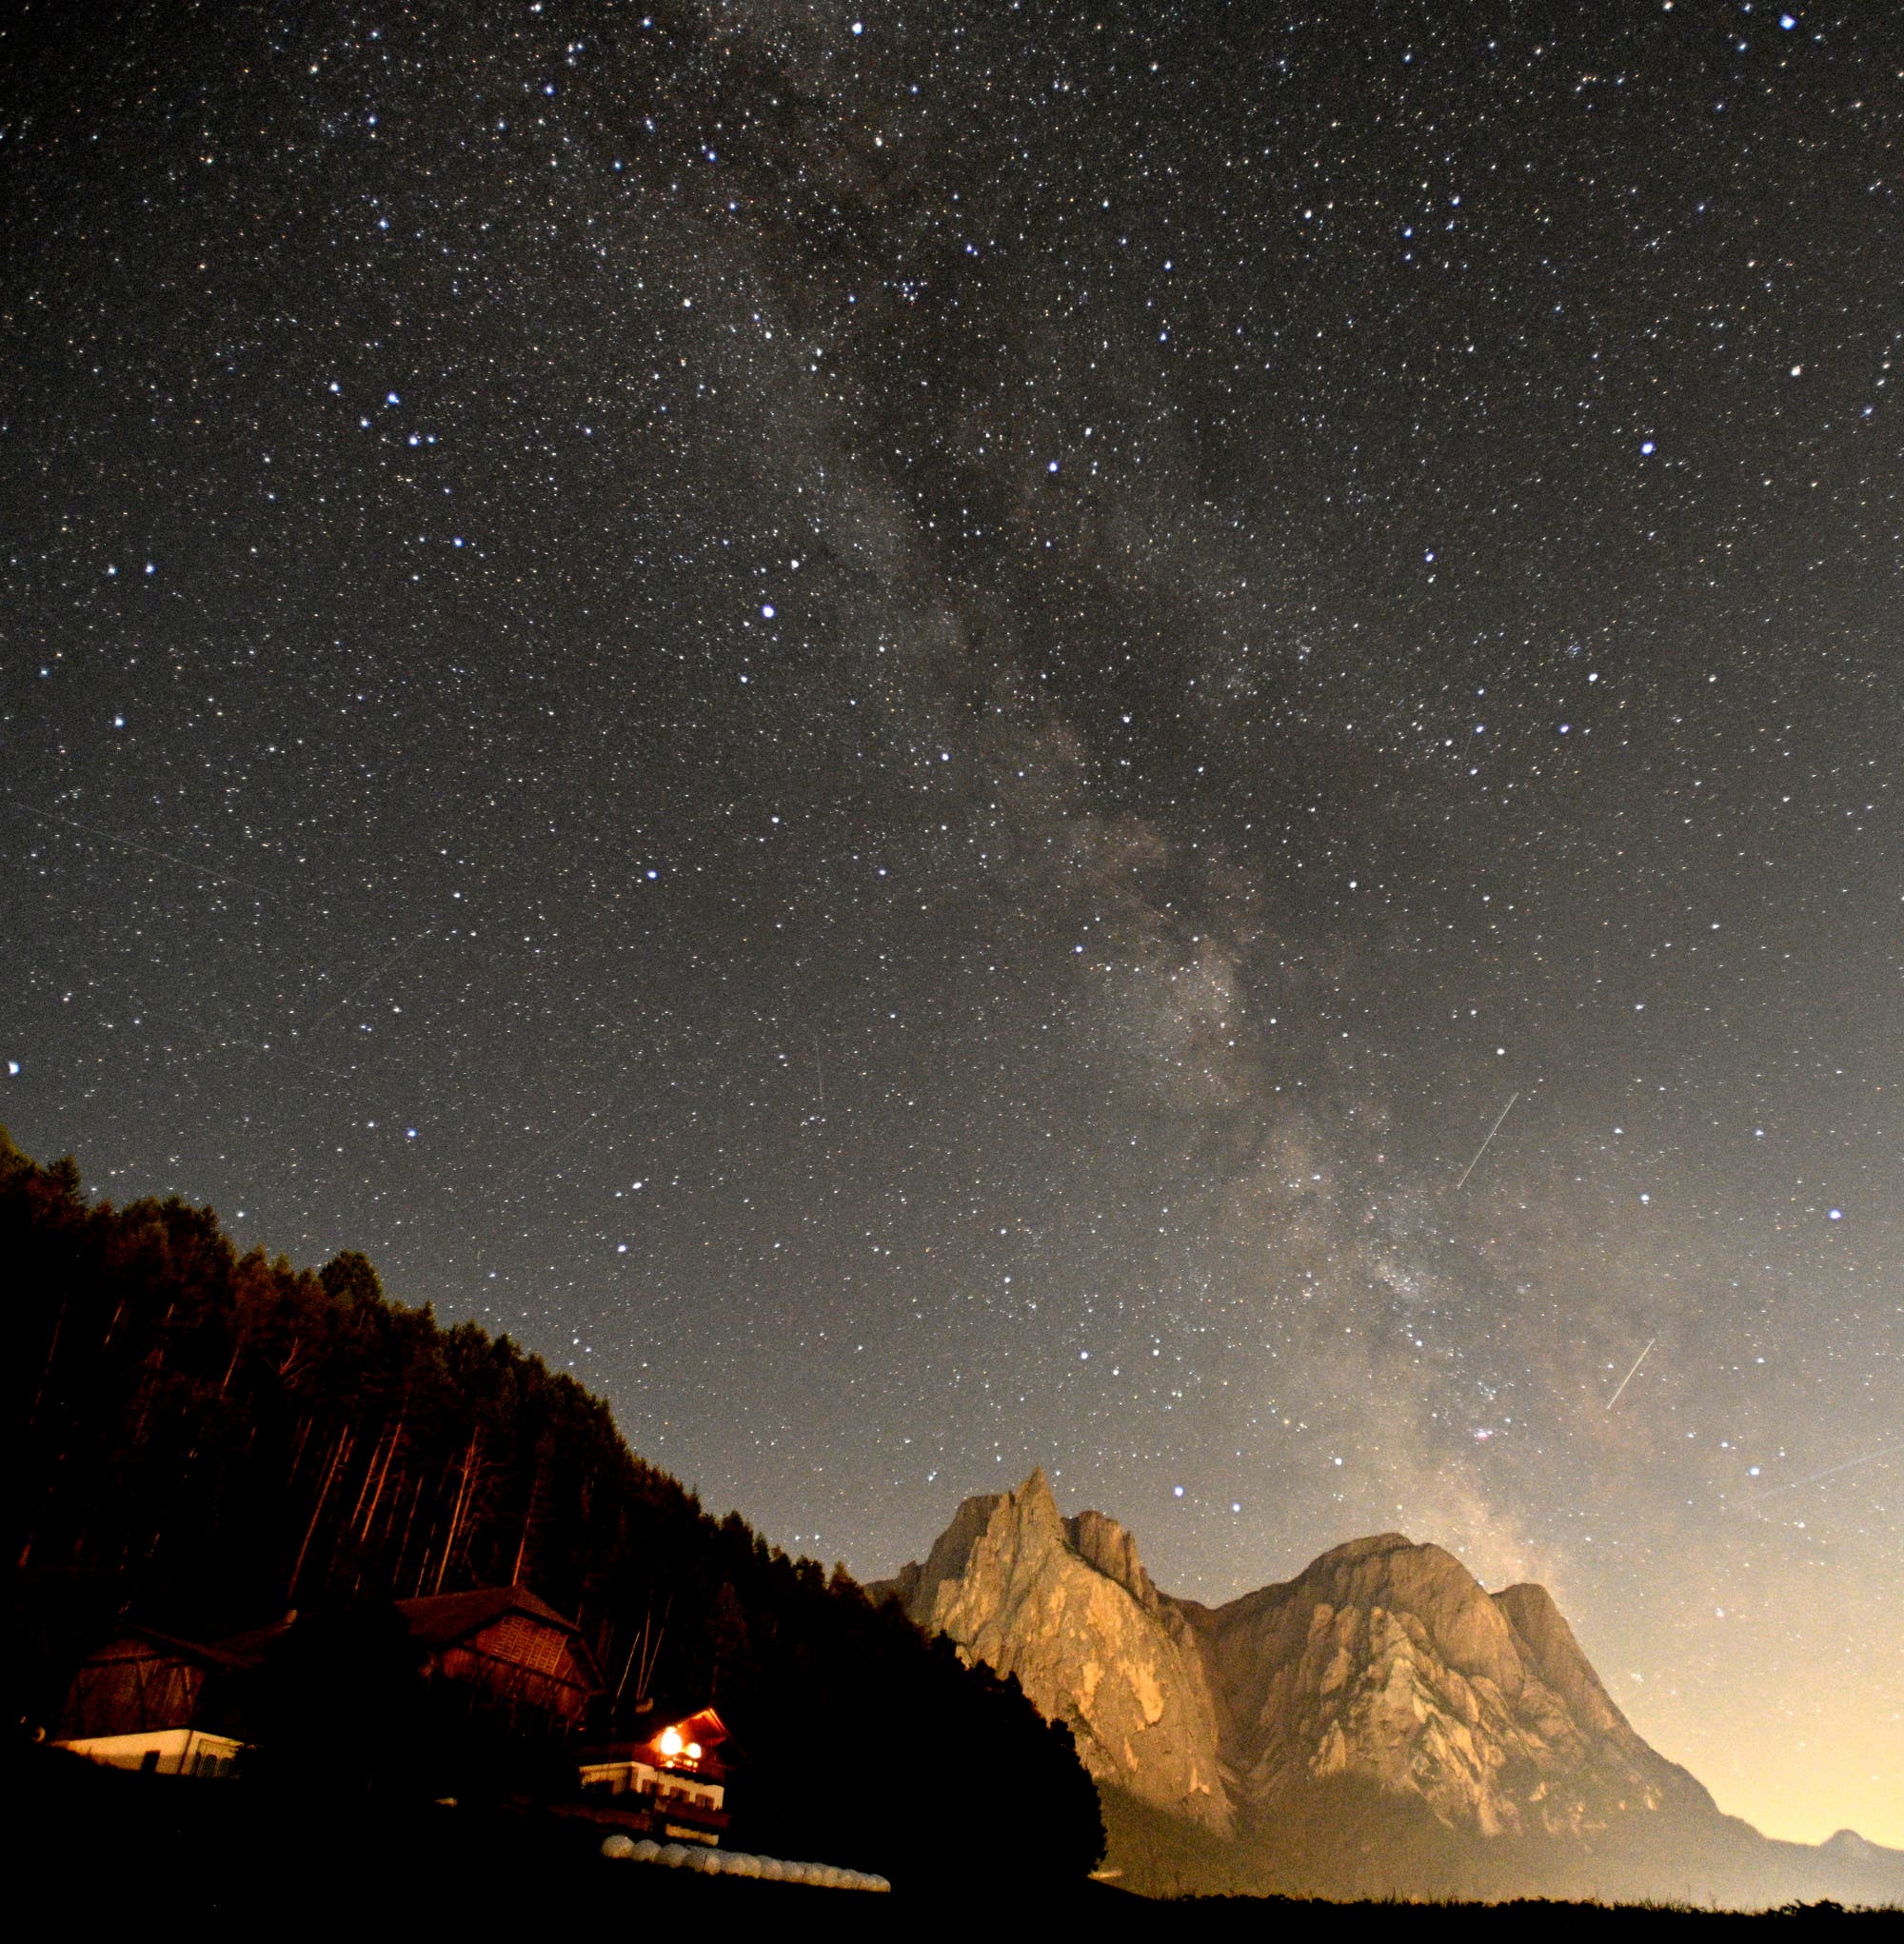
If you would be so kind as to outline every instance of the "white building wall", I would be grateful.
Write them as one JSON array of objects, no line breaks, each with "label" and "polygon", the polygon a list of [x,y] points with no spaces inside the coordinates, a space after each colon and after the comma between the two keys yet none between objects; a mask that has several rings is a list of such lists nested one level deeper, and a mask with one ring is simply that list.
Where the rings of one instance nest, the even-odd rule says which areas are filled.
[{"label": "white building wall", "polygon": [[175,1728],[133,1734],[79,1738],[55,1743],[102,1765],[136,1771],[148,1770],[148,1756],[158,1756],[149,1772],[169,1775],[228,1775],[244,1746],[236,1739],[193,1728]]}]

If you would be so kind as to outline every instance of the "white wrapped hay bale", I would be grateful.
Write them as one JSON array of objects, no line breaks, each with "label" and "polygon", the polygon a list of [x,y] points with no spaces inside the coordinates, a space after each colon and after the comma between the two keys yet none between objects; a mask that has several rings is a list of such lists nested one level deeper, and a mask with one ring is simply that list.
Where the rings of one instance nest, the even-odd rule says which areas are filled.
[{"label": "white wrapped hay bale", "polygon": [[647,1862],[704,1875],[736,1876],[764,1881],[794,1883],[811,1887],[876,1893],[890,1893],[890,1880],[874,1874],[822,1863],[793,1861],[742,1852],[674,1842],[663,1845],[651,1837],[634,1839],[618,1831],[603,1838],[600,1854],[609,1859]]}]

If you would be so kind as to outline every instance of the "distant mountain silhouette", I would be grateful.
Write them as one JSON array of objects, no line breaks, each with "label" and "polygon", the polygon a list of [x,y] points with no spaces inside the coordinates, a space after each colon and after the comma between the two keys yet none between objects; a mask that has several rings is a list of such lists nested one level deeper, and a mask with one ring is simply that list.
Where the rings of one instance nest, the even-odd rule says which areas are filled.
[{"label": "distant mountain silhouette", "polygon": [[1326,1895],[1643,1897],[1755,1907],[1800,1898],[1904,1902],[1904,1857],[1846,1831],[1816,1847],[1774,1842],[1719,1810],[1697,1779],[1650,1748],[1611,1699],[1549,1594],[1530,1583],[1489,1595],[1447,1551],[1387,1533],[1327,1551],[1296,1577],[1211,1609],[1158,1591],[1122,1527],[1096,1511],[1063,1518],[1041,1471],[1014,1492],[966,1499],[925,1558],[871,1591],[900,1599],[913,1618],[1020,1682],[1044,1714],[1068,1725],[1103,1799],[1112,1867],[1128,1887],[1149,1891],[1276,1892]]}]

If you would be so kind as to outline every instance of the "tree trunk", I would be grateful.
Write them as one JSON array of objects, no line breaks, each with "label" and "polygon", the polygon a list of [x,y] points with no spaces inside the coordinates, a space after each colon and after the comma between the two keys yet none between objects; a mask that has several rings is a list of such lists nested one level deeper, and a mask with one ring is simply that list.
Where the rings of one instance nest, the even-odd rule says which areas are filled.
[{"label": "tree trunk", "polygon": [[395,1454],[399,1446],[405,1420],[405,1414],[401,1410],[391,1432],[388,1448],[384,1457],[384,1463],[364,1519],[362,1537],[365,1544],[368,1543],[376,1514]]},{"label": "tree trunk", "polygon": [[340,1434],[326,1473],[287,1588],[287,1602],[294,1596],[307,1552],[341,1460],[352,1439],[350,1429],[347,1425]]},{"label": "tree trunk", "polygon": [[453,1508],[443,1557],[432,1592],[440,1593],[452,1557],[466,1507],[473,1497],[473,1487],[477,1458],[481,1440],[481,1430],[474,1431],[464,1460],[458,1494]]},{"label": "tree trunk", "polygon": [[544,1475],[544,1466],[539,1461],[532,1481],[531,1492],[517,1553],[512,1566],[510,1584],[517,1586],[522,1585],[522,1572],[526,1560],[530,1535]]}]

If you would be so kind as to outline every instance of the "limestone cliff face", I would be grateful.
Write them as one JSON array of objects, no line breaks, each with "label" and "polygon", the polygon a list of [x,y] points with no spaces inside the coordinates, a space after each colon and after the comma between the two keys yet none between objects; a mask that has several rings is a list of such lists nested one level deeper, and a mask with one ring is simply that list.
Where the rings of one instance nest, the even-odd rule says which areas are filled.
[{"label": "limestone cliff face", "polygon": [[1591,1836],[1615,1818],[1665,1807],[1716,1816],[1704,1789],[1638,1737],[1605,1693],[1548,1594],[1528,1584],[1491,1597],[1448,1552],[1391,1534],[1357,1540],[1324,1554],[1297,1577],[1212,1610],[1159,1593],[1123,1528],[1096,1511],[1064,1520],[1041,1472],[1015,1492],[967,1499],[926,1558],[888,1583],[916,1621],[1021,1681],[1035,1706],[1070,1723],[1093,1776],[1221,1835],[1269,1823],[1309,1785],[1344,1777],[1419,1803],[1447,1828],[1478,1835]]},{"label": "limestone cliff face", "polygon": [[1666,1807],[1717,1813],[1695,1779],[1656,1754],[1631,1728],[1599,1683],[1548,1594],[1521,1585],[1493,1597],[1444,1550],[1390,1535],[1356,1540],[1323,1555],[1298,1577],[1212,1611],[1192,1609],[1224,1726],[1223,1745],[1240,1806],[1253,1820],[1267,1817],[1307,1783],[1340,1776],[1373,1783],[1393,1795],[1417,1795],[1444,1826],[1478,1834],[1589,1836],[1622,1815]]},{"label": "limestone cliff face", "polygon": [[1133,1541],[1115,1522],[1094,1512],[1064,1521],[1041,1471],[1014,1492],[967,1499],[922,1566],[908,1566],[890,1585],[919,1625],[945,1635],[1002,1674],[1015,1675],[1040,1712],[1071,1725],[1081,1758],[1097,1780],[1123,1788],[1146,1802],[1222,1835],[1231,1832],[1234,1817],[1219,1761],[1219,1727],[1197,1639],[1174,1604],[1162,1600],[1138,1559]]},{"label": "limestone cliff face", "polygon": [[1771,1842],[1718,1811],[1702,1786],[1639,1737],[1605,1691],[1552,1599],[1540,1586],[1517,1585],[1490,1596],[1448,1552],[1388,1533],[1331,1549],[1295,1577],[1213,1609],[1159,1591],[1121,1526],[1093,1511],[1063,1519],[1041,1473],[1015,1492],[967,1500],[926,1557],[885,1584],[917,1621],[1019,1681],[1046,1716],[1067,1721],[1103,1796],[1113,1861],[1126,1887],[1154,1892],[1288,1890],[1301,1894],[1655,1897],[1755,1909],[1799,1899],[1904,1903],[1904,1857],[1845,1833],[1817,1849]]}]

